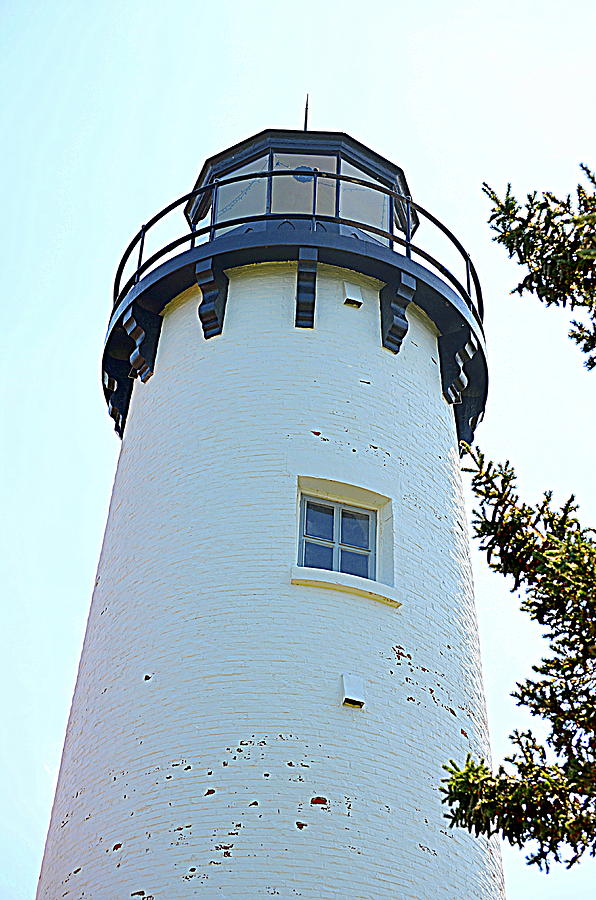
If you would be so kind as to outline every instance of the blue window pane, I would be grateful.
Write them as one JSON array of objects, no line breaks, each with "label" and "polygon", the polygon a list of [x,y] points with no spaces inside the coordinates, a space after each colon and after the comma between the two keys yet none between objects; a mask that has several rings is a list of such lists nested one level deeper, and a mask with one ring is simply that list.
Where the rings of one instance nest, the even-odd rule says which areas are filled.
[{"label": "blue window pane", "polygon": [[346,573],[368,578],[369,577],[368,568],[368,562],[369,558],[368,554],[355,553],[351,551],[341,550],[341,557],[340,571]]},{"label": "blue window pane", "polygon": [[333,548],[307,541],[305,541],[304,550],[304,566],[309,567],[333,570]]},{"label": "blue window pane", "polygon": [[364,513],[342,510],[341,529],[341,543],[360,548],[369,549],[369,516]]},{"label": "blue window pane", "polygon": [[333,539],[333,520],[334,512],[333,507],[315,503],[309,501],[306,505],[306,514],[305,533],[310,536],[332,541]]}]

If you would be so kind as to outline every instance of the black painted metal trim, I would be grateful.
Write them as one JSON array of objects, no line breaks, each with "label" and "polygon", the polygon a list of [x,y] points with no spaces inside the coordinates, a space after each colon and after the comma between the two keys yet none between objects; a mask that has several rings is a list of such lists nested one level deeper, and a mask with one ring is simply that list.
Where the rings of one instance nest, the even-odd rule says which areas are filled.
[{"label": "black painted metal trim", "polygon": [[128,359],[132,368],[131,377],[138,375],[142,382],[146,382],[152,375],[162,323],[162,317],[137,305],[134,309],[131,305],[123,317],[122,324],[126,332],[132,339],[134,343],[134,348]]},{"label": "black painted metal trim", "polygon": [[[135,285],[113,312],[109,325],[104,350],[104,392],[119,435],[123,433],[133,381],[122,374],[133,365],[130,361],[138,346],[122,325],[130,311],[137,322],[140,309],[159,315],[172,299],[202,279],[206,290],[203,300],[209,313],[202,322],[206,339],[221,332],[227,294],[227,278],[225,270],[252,263],[283,261],[299,261],[301,252],[309,250],[313,260],[368,275],[381,282],[381,310],[384,346],[397,353],[407,327],[406,306],[413,301],[427,313],[438,329],[443,393],[448,403],[453,403],[458,437],[469,442],[485,404],[488,378],[484,339],[480,323],[458,294],[433,273],[407,257],[373,241],[335,232],[282,230],[266,228],[258,231],[238,229],[178,255],[150,272]],[[146,365],[153,371],[155,354],[143,353]]]},{"label": "black painted metal trim", "polygon": [[461,403],[462,395],[468,384],[469,380],[466,370],[479,349],[479,345],[473,333],[468,333],[465,328],[460,328],[455,332],[439,335],[439,347],[441,362],[443,393],[449,403]]},{"label": "black painted metal trim", "polygon": [[398,353],[409,327],[406,315],[406,308],[415,298],[417,283],[416,279],[402,271],[399,284],[387,284],[380,290],[381,318],[381,329],[383,346],[395,353]]},{"label": "black painted metal trim", "polygon": [[228,279],[217,259],[211,256],[196,263],[195,270],[196,282],[201,291],[202,299],[198,309],[198,313],[205,338],[209,338],[222,333],[228,290]]},{"label": "black painted metal trim", "polygon": [[[141,229],[127,247],[118,266],[114,283],[114,306],[118,306],[134,286],[152,267],[169,254],[185,245],[195,248],[198,239],[212,240],[233,228],[244,226],[244,231],[271,229],[281,220],[292,228],[298,227],[324,231],[332,230],[344,233],[346,229],[356,229],[358,238],[364,233],[370,240],[386,242],[391,250],[395,244],[404,247],[408,259],[414,255],[434,267],[458,290],[469,307],[475,309],[480,323],[483,317],[482,293],[477,274],[468,254],[459,241],[436,217],[407,197],[383,185],[341,174],[320,173],[321,177],[333,179],[337,182],[357,184],[384,194],[396,200],[405,231],[405,239],[398,235],[392,225],[390,232],[372,225],[346,218],[316,213],[316,174],[313,195],[313,208],[310,214],[291,213],[292,222],[286,221],[287,213],[271,213],[268,202],[266,212],[237,218],[220,223],[216,222],[217,192],[222,185],[237,184],[253,179],[266,178],[268,185],[273,177],[289,177],[299,173],[301,169],[271,172],[270,167],[266,172],[236,175],[230,178],[217,179],[178,199],[153,216]],[[158,222],[186,201],[206,194],[213,195],[211,202],[211,222],[198,228],[193,221],[190,232],[171,241],[143,261],[142,254],[146,233]],[[440,262],[432,257],[426,250],[411,243],[413,217],[415,210],[443,233],[458,250],[466,264],[466,287]],[[123,286],[122,276],[133,251],[138,248],[137,269]],[[473,284],[475,301],[470,294]]]},{"label": "black painted metal trim", "polygon": [[314,328],[316,284],[318,251],[314,248],[307,247],[299,249],[298,254],[295,327],[306,328]]},{"label": "black painted metal trim", "polygon": [[131,398],[133,386],[133,380],[130,376],[130,364],[128,360],[119,359],[108,354],[104,354],[103,365],[103,386],[109,415],[114,419],[116,432],[122,439]]}]

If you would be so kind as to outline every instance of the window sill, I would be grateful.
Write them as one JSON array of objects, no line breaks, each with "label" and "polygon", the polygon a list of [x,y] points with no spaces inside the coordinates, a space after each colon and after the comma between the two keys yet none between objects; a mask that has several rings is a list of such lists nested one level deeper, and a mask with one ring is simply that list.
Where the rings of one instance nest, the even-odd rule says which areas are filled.
[{"label": "window sill", "polygon": [[398,597],[396,589],[392,586],[368,579],[340,572],[321,569],[297,566],[293,566],[291,570],[291,584],[314,586],[354,594],[384,603],[395,608],[399,608],[402,604]]}]

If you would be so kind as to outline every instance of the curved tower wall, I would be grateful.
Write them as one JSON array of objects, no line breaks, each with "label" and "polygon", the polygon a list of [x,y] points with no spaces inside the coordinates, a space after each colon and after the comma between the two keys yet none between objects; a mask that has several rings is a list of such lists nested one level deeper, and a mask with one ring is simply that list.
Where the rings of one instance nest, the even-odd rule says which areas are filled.
[{"label": "curved tower wall", "polygon": [[[437,787],[447,758],[489,753],[453,410],[442,397],[436,327],[412,302],[406,311],[410,327],[397,357],[381,347],[378,281],[323,264],[318,269],[315,327],[295,329],[296,264],[272,263],[231,269],[223,334],[205,341],[197,315],[198,288],[187,290],[165,307],[155,375],[144,387],[136,383],[120,456],[40,881],[38,900],[61,897],[122,898],[248,897],[363,898],[502,898],[499,855],[485,841],[446,827]],[[298,583],[298,497],[300,490],[379,509],[379,579],[389,587],[370,582],[381,602],[341,584]],[[342,674],[360,676],[367,700],[363,710],[342,705]],[[345,306],[345,280],[361,288],[362,308]]]}]

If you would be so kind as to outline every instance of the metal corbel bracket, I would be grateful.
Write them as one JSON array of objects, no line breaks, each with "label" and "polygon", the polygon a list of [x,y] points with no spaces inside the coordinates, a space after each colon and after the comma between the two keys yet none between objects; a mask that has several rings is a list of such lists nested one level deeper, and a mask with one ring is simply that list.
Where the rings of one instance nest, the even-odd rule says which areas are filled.
[{"label": "metal corbel bracket", "polygon": [[414,298],[417,287],[416,279],[402,271],[400,284],[386,284],[380,292],[382,341],[384,347],[397,354],[400,349],[409,327],[405,312],[408,305]]},{"label": "metal corbel bracket", "polygon": [[228,290],[229,280],[223,271],[216,263],[214,257],[209,257],[197,262],[195,269],[196,282],[202,293],[202,299],[198,309],[198,313],[201,323],[205,340],[222,333]]},{"label": "metal corbel bracket", "polygon": [[469,378],[466,368],[475,355],[479,348],[479,342],[469,328],[463,326],[457,331],[440,335],[438,341],[441,365],[442,387],[444,397],[450,404],[459,404],[462,400],[462,394],[468,386]]},{"label": "metal corbel bracket", "polygon": [[134,343],[134,347],[129,358],[133,373],[137,375],[144,384],[154,373],[155,361],[162,323],[162,316],[133,304],[126,312],[123,317],[122,323],[125,330]]},{"label": "metal corbel bracket", "polygon": [[300,248],[298,254],[295,326],[301,328],[313,328],[315,307],[318,252],[316,248]]},{"label": "metal corbel bracket", "polygon": [[115,430],[122,439],[133,387],[133,380],[130,376],[130,363],[127,359],[121,360],[107,355],[104,360],[103,377],[103,385],[108,407],[108,413],[115,423]]}]

